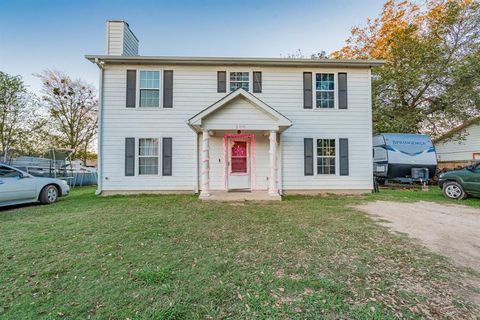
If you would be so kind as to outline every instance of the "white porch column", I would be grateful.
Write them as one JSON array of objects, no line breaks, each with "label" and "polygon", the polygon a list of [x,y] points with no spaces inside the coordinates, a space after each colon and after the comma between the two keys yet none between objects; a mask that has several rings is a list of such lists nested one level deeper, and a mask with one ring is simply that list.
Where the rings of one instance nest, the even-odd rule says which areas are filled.
[{"label": "white porch column", "polygon": [[277,155],[276,157],[277,149],[277,135],[275,130],[271,130],[269,136],[269,166],[270,170],[269,179],[269,186],[268,191],[270,196],[279,196],[277,185]]},{"label": "white porch column", "polygon": [[202,135],[202,155],[201,162],[202,160],[201,171],[201,182],[202,190],[201,188],[200,198],[207,198],[210,196],[209,191],[209,169],[210,171],[209,164],[209,135],[208,130],[203,130]]}]

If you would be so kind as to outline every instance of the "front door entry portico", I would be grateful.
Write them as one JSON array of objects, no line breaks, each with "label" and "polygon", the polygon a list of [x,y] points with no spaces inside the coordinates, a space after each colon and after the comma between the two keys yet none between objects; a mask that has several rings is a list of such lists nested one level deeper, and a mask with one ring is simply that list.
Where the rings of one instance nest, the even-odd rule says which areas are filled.
[{"label": "front door entry portico", "polygon": [[[275,198],[279,198],[277,155],[277,142],[278,136],[292,125],[291,121],[273,108],[265,103],[249,92],[239,88],[201,111],[188,120],[189,126],[197,132],[202,133],[201,151],[201,164],[199,177],[201,190],[200,197],[205,200],[210,197],[210,176],[212,172],[215,176],[215,186],[218,186],[218,175],[220,171],[211,166],[210,151],[210,136],[223,132],[228,132],[223,137],[223,157],[219,158],[219,163],[223,163],[223,181],[222,189],[226,191],[241,190],[260,190],[266,187],[265,183],[268,182],[268,194]],[[255,132],[261,132],[262,136],[258,147],[261,155],[259,159],[261,166],[260,183],[257,183],[256,152]],[[268,157],[265,153],[264,137],[268,135]],[[248,132],[242,134],[242,129]]]},{"label": "front door entry portico", "polygon": [[227,172],[227,188],[229,191],[240,190],[251,190],[251,162],[250,139],[243,139],[229,138],[227,146],[227,157],[228,161]]}]

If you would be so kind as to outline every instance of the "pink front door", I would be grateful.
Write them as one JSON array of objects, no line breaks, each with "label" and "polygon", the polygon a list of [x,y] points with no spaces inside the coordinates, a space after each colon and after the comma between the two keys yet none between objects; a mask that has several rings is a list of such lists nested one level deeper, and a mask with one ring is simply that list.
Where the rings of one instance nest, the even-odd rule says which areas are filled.
[{"label": "pink front door", "polygon": [[250,142],[246,139],[239,140],[237,139],[230,139],[228,146],[228,172],[227,185],[229,190],[236,189],[251,189],[250,178],[250,159],[249,146]]}]

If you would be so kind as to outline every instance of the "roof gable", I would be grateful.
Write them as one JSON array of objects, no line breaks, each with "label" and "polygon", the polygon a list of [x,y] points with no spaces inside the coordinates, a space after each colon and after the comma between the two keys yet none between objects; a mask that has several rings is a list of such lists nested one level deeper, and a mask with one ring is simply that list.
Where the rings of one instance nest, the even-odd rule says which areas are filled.
[{"label": "roof gable", "polygon": [[452,137],[456,134],[461,132],[463,130],[471,126],[471,125],[478,124],[480,125],[480,117],[476,117],[474,118],[466,121],[462,124],[450,130],[439,137],[433,140],[434,143],[437,143]]},{"label": "roof gable", "polygon": [[[252,119],[269,121],[275,124],[276,126],[286,128],[292,125],[290,120],[280,113],[250,93],[241,88],[224,97],[210,106],[206,108],[188,120],[188,124],[191,126],[198,127],[200,126],[210,119],[220,118],[221,113],[224,113],[227,118],[231,119],[233,114],[229,114],[223,109],[231,108],[231,112],[240,112],[242,108],[252,108],[249,118]],[[243,106],[239,106],[239,102],[241,104],[243,102]]]}]

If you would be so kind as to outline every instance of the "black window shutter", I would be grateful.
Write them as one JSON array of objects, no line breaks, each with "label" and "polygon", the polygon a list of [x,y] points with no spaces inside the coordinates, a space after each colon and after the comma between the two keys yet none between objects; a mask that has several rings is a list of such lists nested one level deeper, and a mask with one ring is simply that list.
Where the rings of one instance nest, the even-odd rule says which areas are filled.
[{"label": "black window shutter", "polygon": [[349,174],[349,159],[348,152],[349,154],[348,147],[348,139],[344,138],[340,138],[339,141],[339,147],[340,167],[340,175],[343,176],[348,176]]},{"label": "black window shutter", "polygon": [[256,93],[261,93],[262,91],[262,73],[258,71],[254,71],[253,74],[253,92]]},{"label": "black window shutter", "polygon": [[338,89],[339,109],[348,109],[347,92],[347,73],[338,73]]},{"label": "black window shutter", "polygon": [[127,75],[126,96],[126,107],[129,108],[135,108],[136,100],[136,70],[127,70]]},{"label": "black window shutter", "polygon": [[165,70],[164,72],[164,76],[163,83],[164,81],[163,100],[163,108],[172,108],[173,106],[173,71],[171,70]]},{"label": "black window shutter", "polygon": [[226,71],[218,71],[217,74],[217,92],[222,93],[222,92],[226,92]]},{"label": "black window shutter", "polygon": [[304,175],[307,176],[312,176],[314,171],[313,156],[313,138],[304,138]]},{"label": "black window shutter", "polygon": [[304,90],[303,94],[304,98],[304,109],[312,109],[313,98],[312,93],[312,73],[310,72],[304,72],[303,75],[303,86]]},{"label": "black window shutter", "polygon": [[166,138],[166,137],[162,139],[162,175],[165,176],[172,176],[172,138]]},{"label": "black window shutter", "polygon": [[135,138],[125,138],[125,176],[134,176],[135,174]]}]

